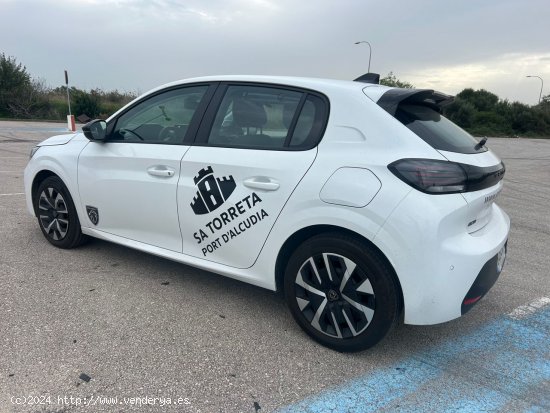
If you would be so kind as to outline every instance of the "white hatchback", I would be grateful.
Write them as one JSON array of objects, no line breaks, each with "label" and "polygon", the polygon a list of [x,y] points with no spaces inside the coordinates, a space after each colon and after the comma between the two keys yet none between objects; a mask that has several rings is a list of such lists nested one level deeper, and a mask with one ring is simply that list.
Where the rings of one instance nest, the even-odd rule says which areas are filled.
[{"label": "white hatchback", "polygon": [[404,312],[404,323],[425,325],[444,322],[461,316],[487,293],[503,269],[510,219],[494,202],[501,191],[505,165],[480,142],[441,115],[441,108],[453,98],[431,90],[400,89],[359,82],[285,77],[226,76],[191,79],[164,85],[134,100],[106,121],[92,121],[79,133],[49,138],[34,148],[24,176],[28,210],[36,216],[47,241],[60,248],[77,247],[88,235],[131,247],[273,290],[283,291],[292,314],[304,331],[323,345],[341,351],[359,351],[380,341]]}]

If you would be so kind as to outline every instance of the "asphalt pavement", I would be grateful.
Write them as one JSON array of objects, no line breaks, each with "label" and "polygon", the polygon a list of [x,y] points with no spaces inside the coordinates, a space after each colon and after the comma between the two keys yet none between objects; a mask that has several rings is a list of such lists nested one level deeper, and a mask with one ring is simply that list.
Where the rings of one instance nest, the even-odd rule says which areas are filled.
[{"label": "asphalt pavement", "polygon": [[505,269],[490,293],[463,318],[437,326],[400,326],[375,348],[358,354],[342,354],[317,345],[302,332],[290,316],[282,297],[269,291],[97,239],[75,250],[54,249],[43,237],[35,219],[27,213],[23,191],[23,172],[31,148],[44,138],[66,132],[66,124],[1,121],[0,134],[0,412],[43,412],[86,411],[270,412],[451,411],[550,411],[550,251],[550,140],[490,138],[487,145],[503,159],[507,167],[504,189],[498,201],[511,217],[512,226]]}]

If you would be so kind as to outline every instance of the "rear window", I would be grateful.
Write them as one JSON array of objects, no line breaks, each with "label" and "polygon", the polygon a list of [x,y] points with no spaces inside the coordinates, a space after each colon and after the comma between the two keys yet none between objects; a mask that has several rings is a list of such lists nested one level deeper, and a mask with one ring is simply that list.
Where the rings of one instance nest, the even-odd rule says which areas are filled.
[{"label": "rear window", "polygon": [[430,107],[424,105],[412,104],[401,104],[397,109],[395,117],[409,129],[434,148],[440,150],[468,154],[472,154],[487,151],[485,147],[478,149],[475,148],[478,142],[474,137]]}]

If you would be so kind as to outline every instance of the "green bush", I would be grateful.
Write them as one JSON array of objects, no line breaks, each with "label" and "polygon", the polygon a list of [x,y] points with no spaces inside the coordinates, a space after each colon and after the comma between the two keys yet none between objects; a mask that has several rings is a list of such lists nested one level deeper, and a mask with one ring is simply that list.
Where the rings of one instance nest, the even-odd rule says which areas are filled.
[{"label": "green bush", "polygon": [[475,106],[469,102],[460,98],[456,98],[454,102],[445,108],[445,115],[452,121],[460,125],[464,128],[469,128],[473,125],[476,112]]},{"label": "green bush", "polygon": [[73,94],[74,103],[73,106],[73,112],[76,117],[83,115],[93,118],[97,117],[100,113],[100,96],[95,89],[90,92],[80,91],[80,90]]},{"label": "green bush", "polygon": [[66,116],[69,112],[67,100],[56,96],[50,99],[50,113],[51,119],[61,120],[65,119]]},{"label": "green bush", "polygon": [[[500,100],[497,95],[482,89],[478,91],[468,88],[457,94],[453,103],[444,108],[444,115],[475,136],[533,136],[550,137],[550,110],[546,110],[545,102],[533,107],[517,102],[510,103],[506,100]],[[548,106],[550,107],[550,98]]]},{"label": "green bush", "polygon": [[108,117],[120,109],[123,105],[122,103],[105,102],[101,102],[100,109],[100,117],[102,118],[106,118]]},{"label": "green bush", "polygon": [[475,91],[470,88],[468,88],[463,90],[463,91],[456,95],[456,98],[461,99],[470,103],[474,106],[476,110],[484,112],[492,111],[497,104],[499,100],[498,96],[492,93],[482,89]]}]

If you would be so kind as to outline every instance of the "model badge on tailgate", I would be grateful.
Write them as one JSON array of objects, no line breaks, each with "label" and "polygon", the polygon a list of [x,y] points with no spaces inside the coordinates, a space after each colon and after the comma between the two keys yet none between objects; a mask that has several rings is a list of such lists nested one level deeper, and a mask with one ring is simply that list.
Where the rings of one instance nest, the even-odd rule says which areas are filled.
[{"label": "model badge on tailgate", "polygon": [[499,191],[491,195],[485,197],[484,204],[485,202],[485,204],[493,201],[497,198],[501,191],[500,189]]}]

